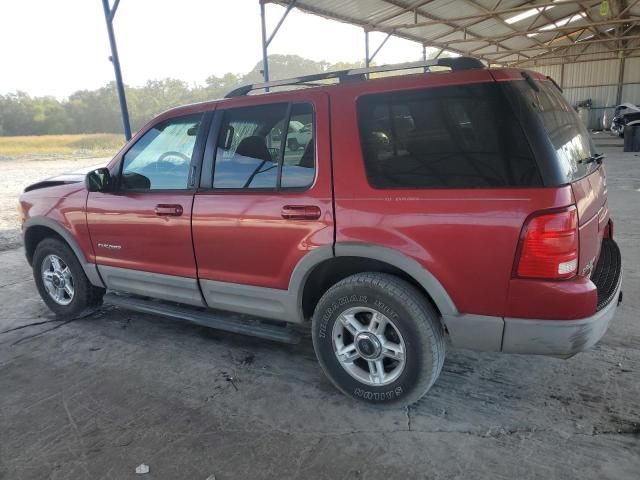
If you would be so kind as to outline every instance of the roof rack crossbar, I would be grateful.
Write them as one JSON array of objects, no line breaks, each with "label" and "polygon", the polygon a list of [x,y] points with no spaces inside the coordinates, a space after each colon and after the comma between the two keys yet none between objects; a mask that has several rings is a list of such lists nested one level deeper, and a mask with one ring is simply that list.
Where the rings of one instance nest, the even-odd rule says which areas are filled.
[{"label": "roof rack crossbar", "polygon": [[366,74],[382,72],[395,71],[437,66],[449,67],[452,71],[485,68],[483,63],[479,60],[471,57],[456,57],[454,58],[445,58],[423,61],[409,62],[405,63],[343,70],[314,74],[280,80],[244,85],[233,90],[226,94],[224,98],[230,98],[248,95],[250,91],[275,87],[297,85],[312,82],[331,79],[337,79],[341,81],[363,78]]}]

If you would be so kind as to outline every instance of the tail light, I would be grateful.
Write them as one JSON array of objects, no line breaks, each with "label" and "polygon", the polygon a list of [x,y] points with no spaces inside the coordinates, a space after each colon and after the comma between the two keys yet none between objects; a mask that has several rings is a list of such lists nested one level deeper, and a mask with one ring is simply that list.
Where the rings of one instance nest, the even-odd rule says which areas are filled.
[{"label": "tail light", "polygon": [[576,274],[578,265],[578,224],[577,211],[574,205],[565,210],[550,213],[542,212],[529,218],[522,231],[519,248],[519,256],[516,271],[516,276],[527,278],[564,279],[572,277]]}]

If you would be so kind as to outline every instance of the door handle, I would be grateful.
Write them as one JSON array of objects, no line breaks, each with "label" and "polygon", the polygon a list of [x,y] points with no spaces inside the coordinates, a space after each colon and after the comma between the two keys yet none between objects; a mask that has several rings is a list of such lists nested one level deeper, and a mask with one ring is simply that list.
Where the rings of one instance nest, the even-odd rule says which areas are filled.
[{"label": "door handle", "polygon": [[303,205],[287,205],[282,208],[281,213],[282,218],[290,220],[315,220],[321,217],[321,211],[319,207],[315,206]]},{"label": "door handle", "polygon": [[155,214],[159,216],[181,216],[183,213],[183,208],[181,205],[169,204],[158,204],[155,208]]}]

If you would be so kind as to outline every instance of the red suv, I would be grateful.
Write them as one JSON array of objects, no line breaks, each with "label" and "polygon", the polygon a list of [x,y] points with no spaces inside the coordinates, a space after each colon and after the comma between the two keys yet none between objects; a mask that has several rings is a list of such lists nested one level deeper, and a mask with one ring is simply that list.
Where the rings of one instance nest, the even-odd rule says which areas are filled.
[{"label": "red suv", "polygon": [[[487,69],[474,59],[460,58],[321,74],[239,88],[223,99],[174,109],[152,120],[104,167],[81,177],[57,177],[28,187],[20,199],[26,252],[42,299],[57,315],[74,316],[104,300],[130,309],[187,320],[221,329],[289,342],[297,341],[296,324],[311,323],[314,349],[325,373],[342,392],[368,402],[407,405],[423,397],[438,377],[445,357],[445,336],[456,346],[488,351],[568,357],[595,344],[605,332],[621,296],[621,259],[608,209],[604,167],[587,132],[553,80],[519,69]],[[370,74],[418,67],[421,73],[368,79]],[[250,92],[277,87],[280,91],[250,96]],[[437,65],[450,71],[421,72]]]}]

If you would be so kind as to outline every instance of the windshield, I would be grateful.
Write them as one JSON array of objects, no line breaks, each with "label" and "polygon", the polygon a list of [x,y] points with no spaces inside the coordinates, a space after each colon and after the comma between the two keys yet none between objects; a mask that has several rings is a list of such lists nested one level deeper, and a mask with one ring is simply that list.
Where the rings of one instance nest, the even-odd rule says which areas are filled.
[{"label": "windshield", "polygon": [[565,99],[562,94],[550,81],[536,82],[539,87],[538,91],[525,81],[519,81],[514,83],[542,124],[555,153],[562,174],[565,182],[569,183],[579,179],[593,172],[598,166],[597,162],[584,161],[596,154],[593,143],[586,127],[581,121],[573,108]]}]

